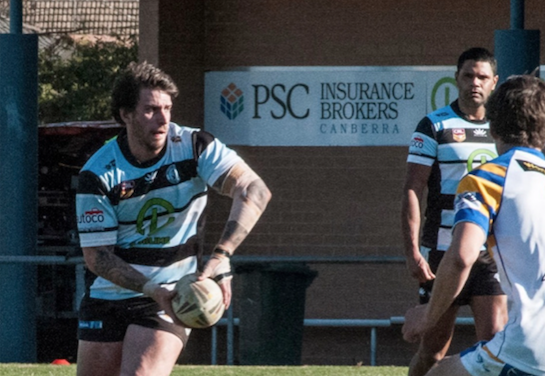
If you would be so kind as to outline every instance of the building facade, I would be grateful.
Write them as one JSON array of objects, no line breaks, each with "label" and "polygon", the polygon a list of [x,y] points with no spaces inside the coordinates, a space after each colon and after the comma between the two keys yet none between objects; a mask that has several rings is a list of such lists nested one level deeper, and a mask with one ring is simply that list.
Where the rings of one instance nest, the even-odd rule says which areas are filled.
[{"label": "building facade", "polygon": [[[510,1],[455,1],[407,0],[403,1],[339,0],[140,0],[140,59],[154,63],[170,74],[179,85],[180,93],[174,104],[173,120],[181,124],[202,127],[205,121],[204,92],[205,71],[223,71],[243,67],[436,66],[454,66],[460,52],[474,45],[494,49],[494,31],[510,29]],[[237,253],[241,256],[280,256],[330,257],[375,256],[395,259],[403,255],[400,225],[400,201],[405,172],[407,146],[320,146],[290,147],[233,145],[236,149],[269,185],[273,198],[264,216]],[[407,274],[403,261],[395,261],[379,263],[309,263],[318,274],[306,292],[306,317],[334,319],[385,319],[403,315],[406,309],[417,303],[417,285]],[[305,327],[302,364],[369,364],[370,328],[335,328]],[[407,365],[416,347],[402,342],[400,326],[378,329],[378,364]],[[212,196],[207,243],[210,248],[220,234],[229,206],[218,197]],[[525,28],[541,30],[545,25],[545,3],[539,0],[526,0]],[[207,345],[206,335],[197,334],[181,361],[206,363],[209,359],[200,357]],[[475,341],[471,327],[460,327],[452,351],[457,351]],[[237,296],[235,291],[234,310],[237,317]],[[541,63],[545,49],[541,42]]]}]

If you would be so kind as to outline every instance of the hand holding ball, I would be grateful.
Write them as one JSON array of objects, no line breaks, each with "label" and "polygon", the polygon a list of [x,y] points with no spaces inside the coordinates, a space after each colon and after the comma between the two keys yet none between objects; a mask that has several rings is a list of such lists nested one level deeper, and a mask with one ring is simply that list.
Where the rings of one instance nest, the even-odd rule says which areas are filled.
[{"label": "hand holding ball", "polygon": [[199,281],[196,274],[190,274],[185,276],[176,283],[175,290],[178,295],[172,299],[172,307],[178,319],[186,326],[190,328],[207,328],[217,323],[223,315],[225,309],[222,291],[218,284],[213,280],[209,278]]}]

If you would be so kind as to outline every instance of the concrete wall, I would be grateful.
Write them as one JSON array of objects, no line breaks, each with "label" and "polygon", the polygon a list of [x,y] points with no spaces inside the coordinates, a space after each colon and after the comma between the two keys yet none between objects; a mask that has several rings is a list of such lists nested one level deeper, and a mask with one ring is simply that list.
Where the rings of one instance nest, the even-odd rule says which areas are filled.
[{"label": "concrete wall", "polygon": [[[143,16],[157,7],[159,16],[156,25],[157,34],[141,35],[141,44],[148,46],[140,55],[150,54],[162,68],[171,74],[181,89],[181,94],[175,102],[174,120],[183,124],[200,126],[203,122],[204,71],[244,66],[353,66],[396,65],[454,65],[460,51],[473,46],[494,47],[494,30],[510,28],[509,2],[493,0],[451,2],[426,0],[336,0],[159,0],[141,2],[141,24],[147,21]],[[402,255],[399,221],[400,195],[405,172],[406,147],[235,147],[265,180],[273,192],[273,199],[266,213],[239,251],[239,255],[317,256]],[[311,265],[319,274],[307,292],[307,318],[386,318],[403,314],[408,307],[416,303],[416,284],[408,277],[403,264],[371,265]],[[354,364],[359,361],[366,363],[368,336],[366,330],[309,328],[305,332],[303,364]],[[406,365],[415,348],[402,342],[399,328],[379,330],[380,364]],[[206,242],[212,246],[221,231],[229,206],[225,200],[212,195],[209,229]],[[545,25],[545,1],[526,0],[526,29],[542,29]],[[195,342],[183,359],[188,362],[209,361],[195,355],[207,351],[204,340],[202,348]],[[472,330],[460,329],[458,350],[474,341]],[[541,60],[545,50],[542,41]]]}]

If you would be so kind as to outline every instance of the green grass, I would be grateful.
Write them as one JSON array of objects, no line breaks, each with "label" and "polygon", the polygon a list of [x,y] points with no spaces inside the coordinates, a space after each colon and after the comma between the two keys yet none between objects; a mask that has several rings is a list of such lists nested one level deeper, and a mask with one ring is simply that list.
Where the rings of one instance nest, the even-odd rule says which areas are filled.
[{"label": "green grass", "polygon": [[[241,376],[304,376],[308,375],[323,376],[350,376],[355,375],[362,376],[405,376],[407,373],[407,367],[380,367],[358,366],[271,366],[176,366],[171,376],[228,376],[232,375]],[[72,376],[76,374],[76,369],[75,365],[64,366],[60,365],[38,364],[0,364],[0,376]]]}]

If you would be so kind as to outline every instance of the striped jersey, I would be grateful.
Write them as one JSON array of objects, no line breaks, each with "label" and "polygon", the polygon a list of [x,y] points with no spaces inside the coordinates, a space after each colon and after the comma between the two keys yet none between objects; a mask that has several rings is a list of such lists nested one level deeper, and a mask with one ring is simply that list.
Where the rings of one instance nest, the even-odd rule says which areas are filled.
[{"label": "striped jersey", "polygon": [[491,162],[471,172],[461,181],[456,200],[455,224],[462,222],[471,222],[480,226],[488,237],[487,242],[497,264],[502,288],[509,298],[509,320],[503,331],[499,333],[485,345],[494,357],[530,374],[545,374],[545,177],[545,158],[543,153],[534,149],[515,147]]},{"label": "striped jersey", "polygon": [[[115,245],[115,254],[157,283],[175,283],[181,276],[195,271],[202,252],[202,228],[204,224],[204,212],[207,202],[207,190],[219,177],[227,172],[241,159],[237,154],[207,132],[170,123],[166,146],[160,156],[144,165],[139,164],[130,153],[125,130],[114,140],[107,143],[92,156],[80,172],[76,197],[76,210],[81,247]],[[142,294],[115,285],[107,280],[88,272],[86,288],[91,297],[112,300],[134,297]]]},{"label": "striped jersey", "polygon": [[485,121],[470,121],[465,119],[465,115],[460,111],[457,100],[450,105],[437,110],[429,114],[421,120],[412,136],[407,162],[431,166],[432,170],[428,182],[428,190],[426,210],[421,242],[422,246],[443,251],[447,250],[450,245],[454,211],[453,212],[454,195],[460,179],[467,173],[484,162],[491,160],[497,156],[496,148],[489,131],[489,123]]}]

